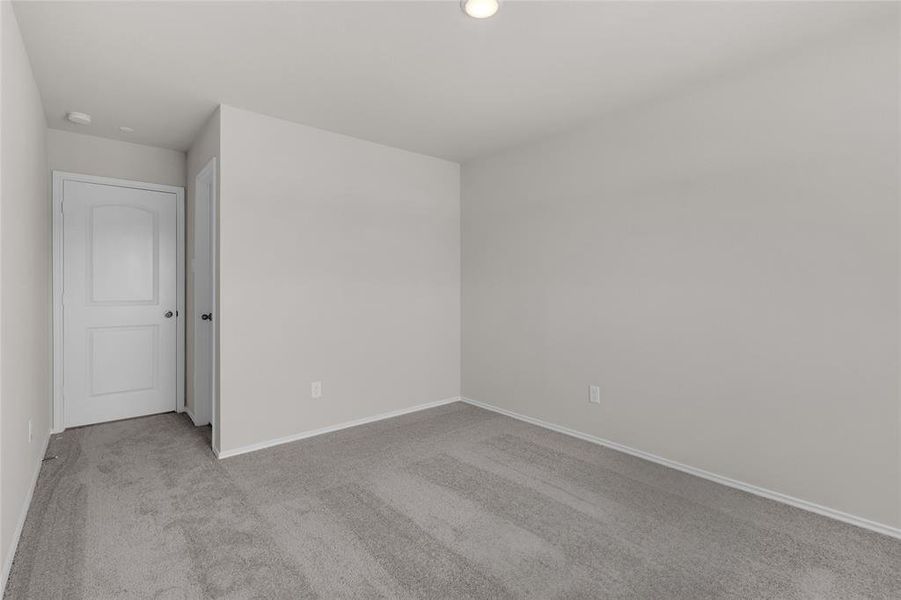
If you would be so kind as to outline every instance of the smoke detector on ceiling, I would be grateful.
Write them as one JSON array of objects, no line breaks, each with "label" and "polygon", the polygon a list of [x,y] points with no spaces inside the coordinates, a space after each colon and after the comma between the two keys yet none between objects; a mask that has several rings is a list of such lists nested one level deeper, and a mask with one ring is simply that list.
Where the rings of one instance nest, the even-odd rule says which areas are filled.
[{"label": "smoke detector on ceiling", "polygon": [[80,125],[87,125],[91,124],[92,118],[89,114],[84,113],[80,112],[69,112],[66,116],[67,120],[73,123]]}]

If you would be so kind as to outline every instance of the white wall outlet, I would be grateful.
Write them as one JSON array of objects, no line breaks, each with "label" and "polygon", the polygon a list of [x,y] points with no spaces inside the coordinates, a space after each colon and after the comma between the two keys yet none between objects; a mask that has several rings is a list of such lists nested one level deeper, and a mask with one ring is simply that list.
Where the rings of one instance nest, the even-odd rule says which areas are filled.
[{"label": "white wall outlet", "polygon": [[30,419],[28,420],[27,429],[27,438],[29,443],[31,443],[33,439],[33,431],[32,420]]},{"label": "white wall outlet", "polygon": [[322,397],[322,381],[316,381],[311,383],[311,396],[314,400]]},{"label": "white wall outlet", "polygon": [[601,404],[600,393],[600,387],[596,385],[590,385],[590,389],[589,402],[595,404]]}]

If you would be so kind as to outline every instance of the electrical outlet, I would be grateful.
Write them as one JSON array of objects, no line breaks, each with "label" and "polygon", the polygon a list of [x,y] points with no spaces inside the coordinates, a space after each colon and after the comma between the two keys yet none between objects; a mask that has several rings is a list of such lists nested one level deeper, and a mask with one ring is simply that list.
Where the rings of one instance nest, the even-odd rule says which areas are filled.
[{"label": "electrical outlet", "polygon": [[595,385],[590,385],[590,391],[589,402],[595,404],[601,404],[600,394],[600,390],[599,386]]},{"label": "electrical outlet", "polygon": [[314,399],[318,399],[322,397],[322,381],[316,381],[311,383],[311,397]]},{"label": "electrical outlet", "polygon": [[29,443],[31,443],[33,439],[33,432],[32,421],[30,418],[28,421],[27,434],[27,438]]}]

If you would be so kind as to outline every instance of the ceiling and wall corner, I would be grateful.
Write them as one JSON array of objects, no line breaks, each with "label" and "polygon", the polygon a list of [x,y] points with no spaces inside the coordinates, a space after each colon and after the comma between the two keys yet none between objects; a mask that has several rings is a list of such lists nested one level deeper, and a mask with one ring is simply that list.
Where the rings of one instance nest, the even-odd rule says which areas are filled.
[{"label": "ceiling and wall corner", "polygon": [[[376,142],[461,162],[573,127],[603,113],[759,61],[790,48],[887,16],[892,3],[798,2],[507,2],[494,18],[483,20],[466,17],[458,2],[119,2],[16,2],[15,6],[51,128],[80,131],[63,117],[71,109],[93,114],[92,134],[185,151],[209,115],[221,103]],[[136,129],[127,136],[118,130],[122,124]]]}]

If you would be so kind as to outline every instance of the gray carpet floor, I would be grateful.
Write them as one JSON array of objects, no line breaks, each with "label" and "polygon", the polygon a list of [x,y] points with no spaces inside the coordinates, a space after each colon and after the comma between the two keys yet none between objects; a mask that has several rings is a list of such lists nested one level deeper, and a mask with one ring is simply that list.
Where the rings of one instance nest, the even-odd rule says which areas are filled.
[{"label": "gray carpet floor", "polygon": [[211,454],[205,434],[181,415],[168,414],[71,430],[52,438],[48,454],[59,457],[44,464],[4,598],[17,600],[398,598],[559,599],[824,599],[901,598],[901,542],[747,494],[464,404],[457,403],[220,461]]}]

